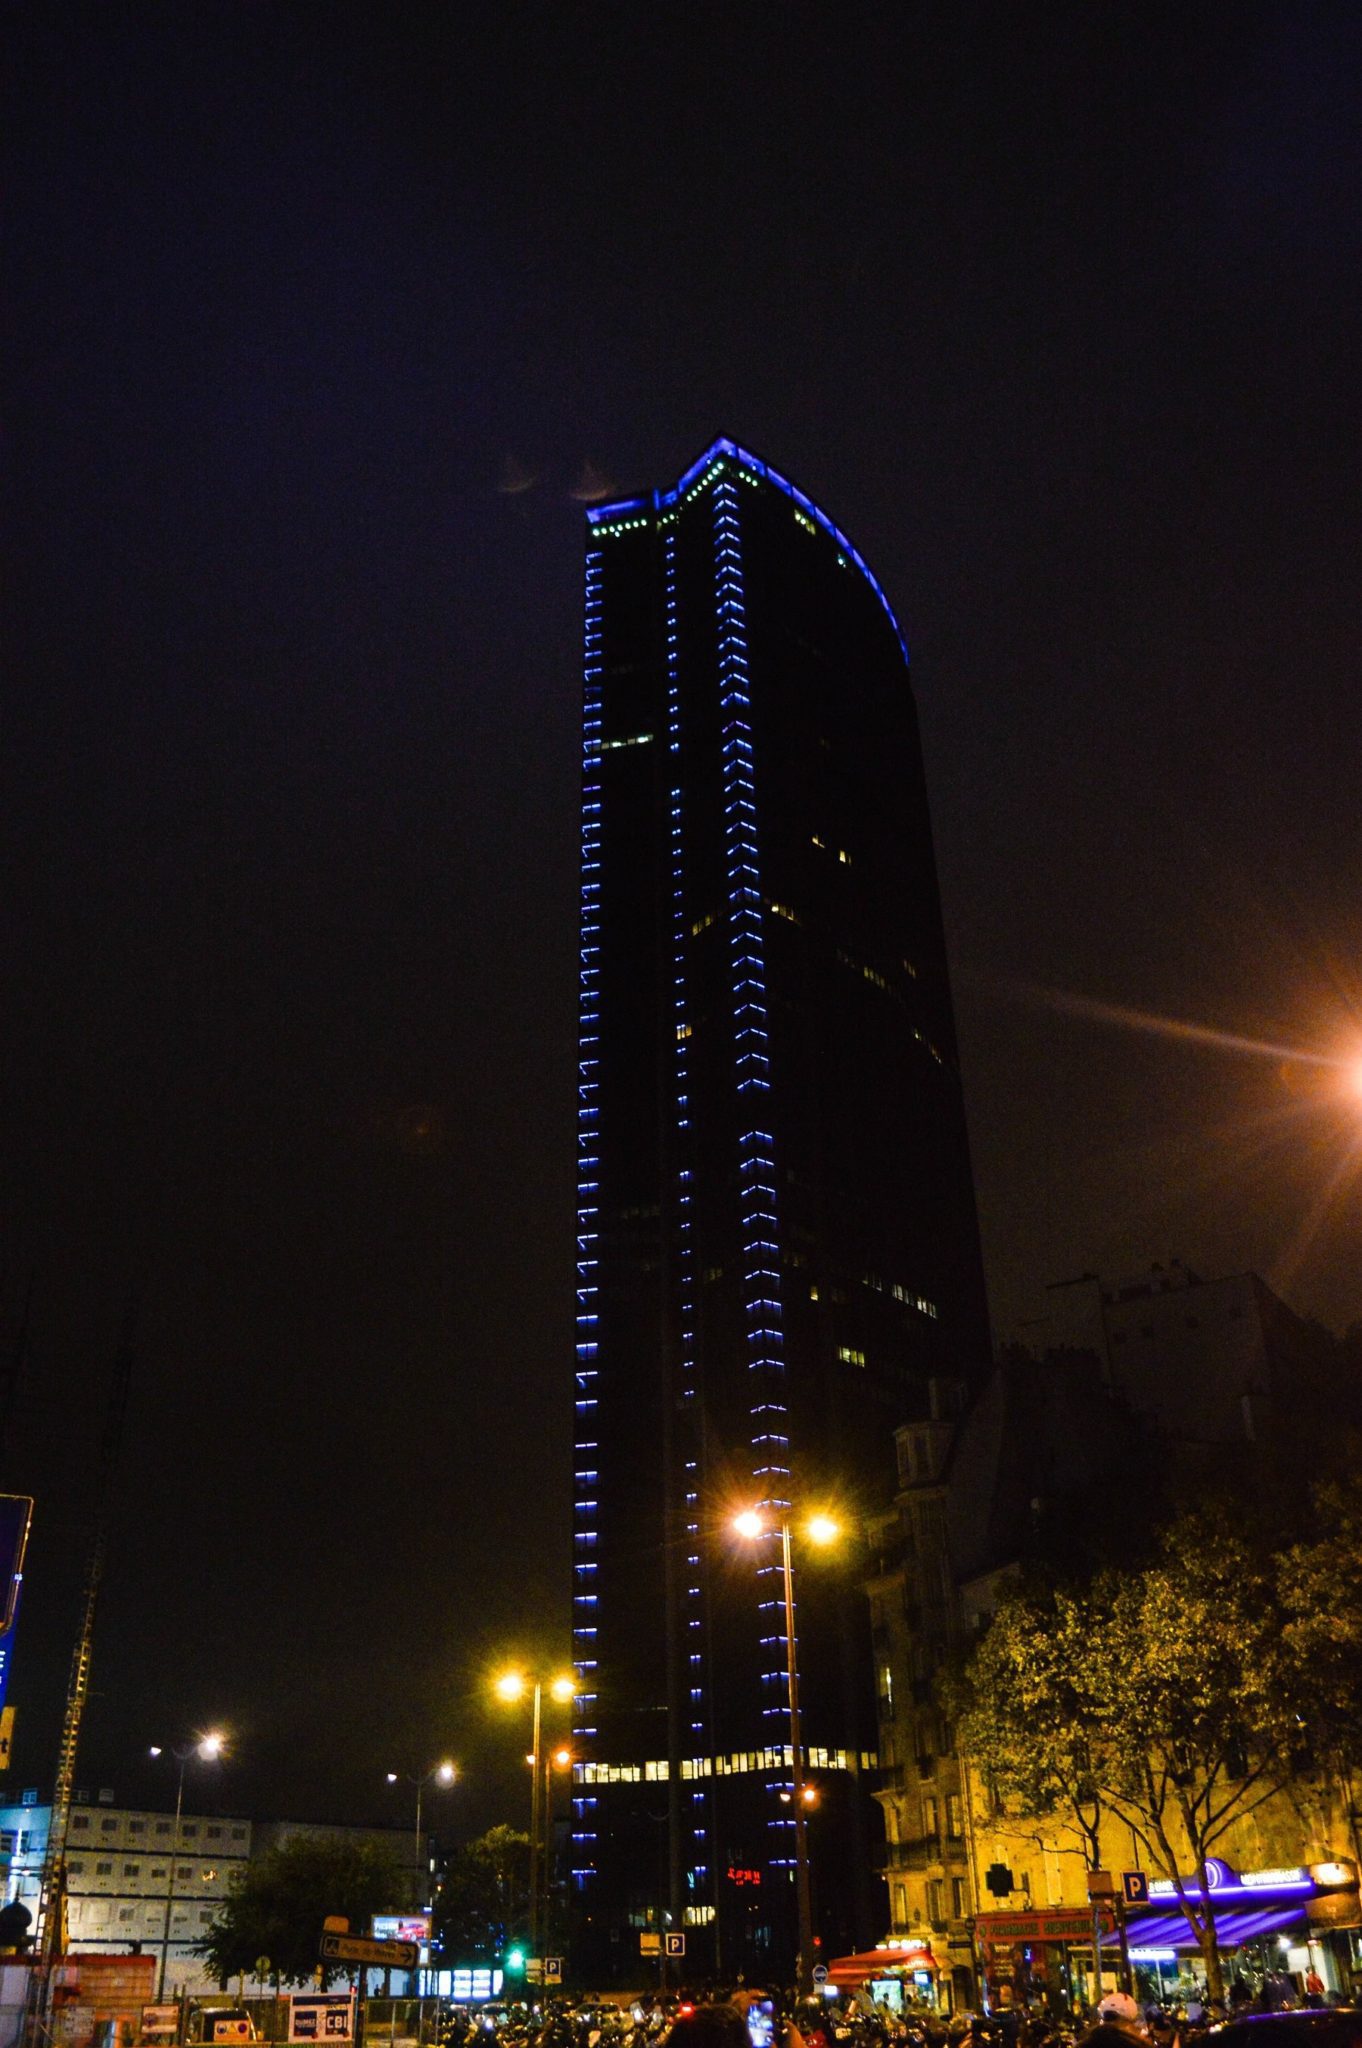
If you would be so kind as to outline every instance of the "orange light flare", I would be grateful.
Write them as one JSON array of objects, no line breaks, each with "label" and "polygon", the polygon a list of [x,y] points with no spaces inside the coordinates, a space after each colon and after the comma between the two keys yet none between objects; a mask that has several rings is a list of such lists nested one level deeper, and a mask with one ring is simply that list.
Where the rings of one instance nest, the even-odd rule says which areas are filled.
[{"label": "orange light flare", "polygon": [[1283,1043],[1018,980],[1006,984],[1014,997],[1072,1017],[1259,1062],[1270,1069],[1275,1086],[1259,1090],[1254,1104],[1241,1096],[1231,1115],[1199,1132],[1199,1147],[1181,1147],[1178,1170],[1185,1180],[1219,1185],[1230,1161],[1242,1186],[1247,1173],[1279,1184],[1285,1177],[1305,1197],[1300,1214],[1270,1266],[1273,1286],[1288,1287],[1338,1225],[1343,1211],[1362,1189],[1362,983],[1351,987],[1346,973],[1332,971],[1333,989],[1319,1002],[1303,1042]]}]

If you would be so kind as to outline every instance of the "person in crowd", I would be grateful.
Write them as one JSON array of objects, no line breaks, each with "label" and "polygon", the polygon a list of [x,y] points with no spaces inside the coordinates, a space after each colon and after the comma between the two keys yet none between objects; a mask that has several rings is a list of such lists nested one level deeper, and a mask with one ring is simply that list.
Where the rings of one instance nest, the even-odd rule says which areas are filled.
[{"label": "person in crowd", "polygon": [[746,2023],[736,2006],[727,2002],[697,2006],[693,2011],[677,2016],[666,2036],[666,2048],[750,2048]]},{"label": "person in crowd", "polygon": [[1096,2024],[1083,2038],[1084,2048],[1128,2048],[1131,2041],[1139,2042],[1147,2048],[1149,2034],[1139,2008],[1133,1997],[1124,1992],[1110,1992],[1103,1997],[1098,2007]]}]

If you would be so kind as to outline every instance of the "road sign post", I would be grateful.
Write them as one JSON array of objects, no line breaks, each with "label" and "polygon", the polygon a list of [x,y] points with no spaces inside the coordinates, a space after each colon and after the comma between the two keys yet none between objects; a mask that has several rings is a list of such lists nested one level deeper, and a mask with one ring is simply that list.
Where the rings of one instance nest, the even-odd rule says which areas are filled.
[{"label": "road sign post", "polygon": [[320,1938],[319,1953],[322,1961],[353,1964],[386,1969],[395,1968],[414,1970],[419,1966],[420,1948],[418,1943],[391,1939],[376,1940],[371,1938],[324,1931]]}]

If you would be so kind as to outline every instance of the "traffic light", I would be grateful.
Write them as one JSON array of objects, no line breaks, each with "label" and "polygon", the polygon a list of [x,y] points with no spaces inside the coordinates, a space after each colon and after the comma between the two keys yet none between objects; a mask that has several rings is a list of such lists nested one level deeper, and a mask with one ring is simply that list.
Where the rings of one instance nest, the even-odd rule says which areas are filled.
[{"label": "traffic light", "polygon": [[506,1952],[504,1966],[507,1974],[520,1974],[524,1972],[526,1964],[526,1955],[524,1949],[518,1946],[510,1949]]}]

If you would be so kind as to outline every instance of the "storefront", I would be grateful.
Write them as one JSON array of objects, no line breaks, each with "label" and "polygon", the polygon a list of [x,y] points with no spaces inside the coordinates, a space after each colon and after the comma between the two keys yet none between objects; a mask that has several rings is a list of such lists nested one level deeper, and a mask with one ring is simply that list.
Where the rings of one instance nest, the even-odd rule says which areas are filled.
[{"label": "storefront", "polygon": [[857,1992],[897,2013],[915,2005],[944,2010],[940,2000],[941,1968],[928,1940],[907,1937],[889,1940],[870,1950],[837,1959],[828,1966],[828,1986],[844,1993]]},{"label": "storefront", "polygon": [[[979,1914],[975,1923],[986,2009],[991,2013],[1015,2005],[1027,2007],[1042,2003],[1052,2014],[1063,2015],[1095,2002],[1093,1979],[1093,1914],[1089,1908],[1052,1907],[1023,1911],[1002,1911]],[[1117,1989],[1116,1960],[1103,1950],[1101,1990]],[[1108,1913],[1100,1921],[1104,1941],[1115,1926]]]},{"label": "storefront", "polygon": [[[1313,1973],[1327,1992],[1352,1993],[1356,1973],[1358,1929],[1362,1928],[1356,1866],[1348,1861],[1240,1872],[1218,1858],[1207,1865],[1207,1889],[1227,1986],[1254,1996],[1268,1978],[1291,1978],[1302,1992]],[[1191,1996],[1205,1987],[1200,1950],[1170,1880],[1150,1880],[1150,1905],[1129,1911],[1126,1932],[1138,1997],[1152,2001]],[[1195,1878],[1182,1880],[1191,1897],[1203,1896]],[[1117,1939],[1113,1932],[1103,1941],[1110,1954]]]}]

